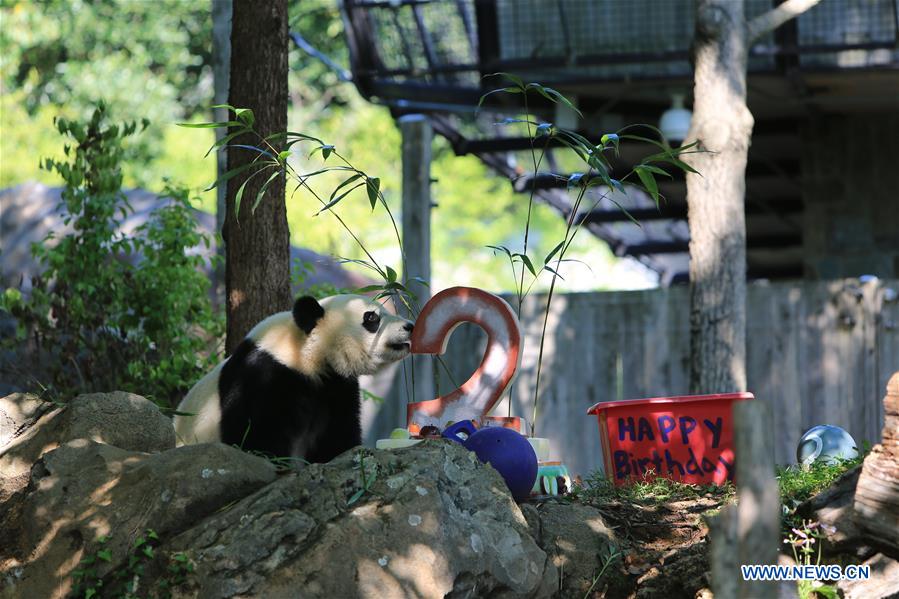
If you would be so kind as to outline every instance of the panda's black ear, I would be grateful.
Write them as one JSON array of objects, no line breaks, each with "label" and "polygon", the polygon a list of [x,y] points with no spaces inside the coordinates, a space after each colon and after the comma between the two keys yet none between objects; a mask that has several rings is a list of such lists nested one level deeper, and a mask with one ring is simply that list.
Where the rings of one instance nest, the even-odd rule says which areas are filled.
[{"label": "panda's black ear", "polygon": [[292,310],[292,315],[297,326],[307,334],[313,330],[316,324],[324,315],[324,310],[315,298],[311,296],[302,296],[296,300]]}]

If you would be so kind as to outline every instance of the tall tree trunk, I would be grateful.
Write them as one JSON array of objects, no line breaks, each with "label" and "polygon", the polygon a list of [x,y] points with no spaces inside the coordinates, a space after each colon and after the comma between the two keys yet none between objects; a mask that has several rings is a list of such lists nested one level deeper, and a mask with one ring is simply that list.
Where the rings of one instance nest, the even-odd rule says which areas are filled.
[{"label": "tall tree trunk", "polygon": [[782,0],[777,7],[746,22],[743,0],[696,0],[696,20],[693,47],[694,73],[694,110],[688,140],[698,139],[701,152],[686,157],[699,174],[688,173],[686,180],[690,232],[691,328],[690,388],[693,393],[710,393],[744,391],[747,385],[745,366],[746,308],[746,232],[744,211],[745,175],[750,138],[754,122],[746,104],[747,53],[750,42],[811,8],[821,0]]},{"label": "tall tree trunk", "polygon": [[746,103],[747,31],[742,0],[697,0],[694,48],[694,111],[688,139],[699,139],[702,153],[689,155],[689,162],[700,174],[687,173],[688,218],[690,227],[691,339],[690,388],[694,393],[719,393],[745,390],[746,240],[744,208],[745,170],[753,120]]},{"label": "tall tree trunk", "polygon": [[[272,313],[288,309],[290,305],[289,266],[289,233],[286,216],[285,195],[285,177],[283,173],[267,189],[266,195],[253,214],[251,208],[257,193],[267,177],[263,175],[255,178],[246,186],[239,216],[235,213],[234,199],[246,176],[236,176],[228,182],[226,214],[223,236],[226,244],[226,274],[227,320],[226,353],[230,354],[255,324]],[[287,119],[288,20],[286,0],[270,0],[262,3],[252,0],[234,0],[231,36],[231,59],[229,105],[251,109],[255,116],[255,130],[264,136],[286,131]],[[257,155],[251,151],[231,148],[228,158],[229,170],[251,161]],[[237,138],[233,143],[257,144],[257,140]]]}]

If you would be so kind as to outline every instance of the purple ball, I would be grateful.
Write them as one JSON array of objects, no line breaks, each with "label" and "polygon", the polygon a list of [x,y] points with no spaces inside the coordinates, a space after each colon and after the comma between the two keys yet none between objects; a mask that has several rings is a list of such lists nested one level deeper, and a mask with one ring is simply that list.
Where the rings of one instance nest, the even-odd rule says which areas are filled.
[{"label": "purple ball", "polygon": [[521,501],[529,496],[537,476],[538,466],[536,453],[526,437],[511,429],[499,427],[488,427],[475,431],[463,445],[475,453],[481,462],[488,463],[501,474],[516,501]]}]

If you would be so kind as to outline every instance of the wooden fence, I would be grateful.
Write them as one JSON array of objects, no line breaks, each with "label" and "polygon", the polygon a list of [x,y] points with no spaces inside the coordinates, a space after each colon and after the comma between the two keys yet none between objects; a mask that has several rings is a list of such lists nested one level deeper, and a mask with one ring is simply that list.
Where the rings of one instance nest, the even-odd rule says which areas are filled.
[{"label": "wooden fence", "polygon": [[[899,281],[874,280],[863,284],[856,279],[820,282],[756,283],[749,286],[747,312],[747,368],[749,388],[758,399],[769,402],[773,411],[775,456],[779,463],[795,462],[795,444],[806,429],[817,424],[835,424],[848,430],[859,443],[879,441],[883,420],[882,394],[889,376],[899,368]],[[553,456],[562,459],[574,473],[586,474],[601,467],[602,459],[596,417],[585,415],[588,407],[599,401],[683,394],[688,392],[689,296],[686,286],[642,291],[583,293],[555,296],[548,326],[537,416],[537,435],[551,439]],[[512,414],[532,419],[536,364],[546,296],[537,295],[526,298],[521,318],[526,340],[522,362],[512,393]],[[484,342],[480,329],[464,324],[453,333],[444,361],[457,384],[463,382],[479,363]],[[395,384],[375,415],[369,406],[367,418],[367,441],[386,436],[393,427],[405,425],[404,369],[399,368]],[[442,394],[455,387],[443,367],[437,367]],[[493,413],[506,415],[509,405],[506,399]]]}]

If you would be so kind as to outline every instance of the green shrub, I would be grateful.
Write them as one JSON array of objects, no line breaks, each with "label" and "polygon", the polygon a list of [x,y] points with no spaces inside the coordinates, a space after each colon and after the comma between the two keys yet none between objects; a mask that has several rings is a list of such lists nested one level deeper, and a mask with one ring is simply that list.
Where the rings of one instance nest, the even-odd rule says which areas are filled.
[{"label": "green shrub", "polygon": [[101,103],[87,123],[58,119],[54,122],[68,143],[63,147],[67,161],[45,160],[42,167],[60,174],[64,181],[61,206],[66,212],[65,222],[73,230],[53,243],[53,234],[32,248],[32,254],[44,267],[43,275],[35,279],[30,296],[26,298],[17,290],[7,289],[0,299],[0,307],[18,320],[16,336],[4,342],[17,348],[27,347],[35,359],[24,361],[37,371],[28,372],[32,380],[20,380],[26,387],[39,387],[52,398],[67,399],[78,393],[121,389],[147,396],[162,406],[172,405],[213,361],[212,342],[221,334],[222,322],[211,310],[208,279],[198,270],[204,258],[186,252],[201,243],[209,244],[209,237],[197,231],[187,191],[168,185],[159,198],[166,200],[130,237],[118,232],[124,219],[133,212],[122,189],[121,166],[127,155],[125,139],[138,133],[137,123],[110,124],[105,105]]}]

